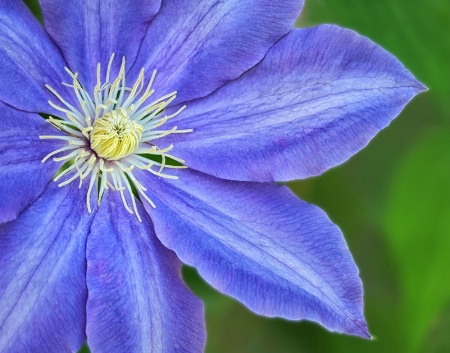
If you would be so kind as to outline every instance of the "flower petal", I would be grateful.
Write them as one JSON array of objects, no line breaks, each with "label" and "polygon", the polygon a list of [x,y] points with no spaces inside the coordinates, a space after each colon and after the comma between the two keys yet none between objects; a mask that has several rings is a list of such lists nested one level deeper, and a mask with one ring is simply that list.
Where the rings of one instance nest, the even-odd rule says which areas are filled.
[{"label": "flower petal", "polygon": [[144,1],[128,0],[73,0],[64,2],[63,7],[60,0],[41,0],[45,28],[56,43],[61,49],[72,71],[79,73],[80,82],[91,91],[95,84],[97,63],[101,63],[103,70],[106,70],[106,66],[112,54],[116,53],[115,67],[119,66],[123,56],[128,62],[133,63],[148,25],[159,9],[161,0],[148,0]]},{"label": "flower petal", "polygon": [[45,84],[55,87],[59,87],[61,82],[61,73],[66,65],[59,51],[37,21],[26,7],[22,1],[18,0],[0,1],[0,76],[2,80],[0,87],[0,100],[18,109],[30,112],[53,112],[47,101],[53,98],[52,94],[45,88]]},{"label": "flower petal", "polygon": [[178,91],[177,102],[182,102],[207,95],[225,83],[234,79],[261,60],[271,46],[291,29],[303,6],[303,0],[285,0],[281,1],[263,0],[167,0],[162,2],[160,11],[149,27],[134,67],[134,75],[143,67],[149,70],[158,69],[154,86],[158,94],[164,94],[174,91]]},{"label": "flower petal", "polygon": [[87,284],[89,292],[87,307],[87,332],[89,345],[94,352],[190,352],[195,353],[203,351],[205,340],[202,302],[192,295],[182,281],[180,273],[181,264],[174,253],[162,246],[154,234],[153,227],[144,209],[140,206],[143,222],[139,223],[136,217],[127,213],[117,192],[110,192],[103,201],[93,223],[87,244]]},{"label": "flower petal", "polygon": [[178,180],[161,179],[144,172],[135,173],[138,180],[148,187],[148,195],[157,204],[154,210],[148,203],[146,208],[152,219],[156,234],[164,245],[174,250],[182,261],[197,268],[200,274],[218,290],[238,299],[256,313],[268,316],[278,316],[295,320],[307,319],[317,322],[332,330],[369,338],[363,314],[362,284],[358,276],[358,271],[340,231],[319,208],[301,201],[292,194],[288,188],[266,183],[246,183],[222,180],[189,170],[182,170],[176,173]]},{"label": "flower petal", "polygon": [[62,146],[50,140],[40,140],[38,135],[55,135],[55,130],[44,119],[37,115],[16,110],[0,102],[0,188],[0,223],[10,221],[16,218],[21,211],[35,200],[42,192],[58,168],[52,161],[41,163],[42,157]]},{"label": "flower petal", "polygon": [[85,340],[85,306],[87,294],[85,282],[85,250],[86,236],[91,222],[87,215],[84,196],[76,186],[59,188],[53,182],[35,203],[22,213],[16,221],[0,225],[0,267],[3,271],[0,280],[0,352],[77,352]]},{"label": "flower petal", "polygon": [[188,103],[188,108],[170,123],[181,128],[193,128],[193,133],[173,135],[166,142],[174,144],[173,154],[184,159],[189,167],[224,179],[258,181],[280,181],[304,178],[318,174],[345,161],[362,148],[383,128],[390,123],[410,100],[424,88],[394,57],[370,41],[354,32],[334,26],[326,25],[304,30],[295,30],[278,42],[268,53],[262,62],[235,80],[204,99]]}]

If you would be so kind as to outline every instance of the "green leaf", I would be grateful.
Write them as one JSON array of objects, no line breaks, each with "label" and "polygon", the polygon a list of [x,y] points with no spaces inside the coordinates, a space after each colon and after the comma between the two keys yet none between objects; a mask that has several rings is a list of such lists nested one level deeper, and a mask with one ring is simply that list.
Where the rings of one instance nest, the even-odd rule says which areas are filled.
[{"label": "green leaf", "polygon": [[394,177],[386,211],[386,238],[398,267],[402,290],[402,300],[398,305],[402,305],[404,322],[406,352],[419,352],[424,340],[433,324],[450,299],[450,283],[449,279],[450,259],[450,129],[433,130],[425,136],[405,160]]},{"label": "green leaf", "polygon": [[24,2],[28,7],[34,15],[39,21],[42,21],[42,13],[38,0],[24,0]]}]

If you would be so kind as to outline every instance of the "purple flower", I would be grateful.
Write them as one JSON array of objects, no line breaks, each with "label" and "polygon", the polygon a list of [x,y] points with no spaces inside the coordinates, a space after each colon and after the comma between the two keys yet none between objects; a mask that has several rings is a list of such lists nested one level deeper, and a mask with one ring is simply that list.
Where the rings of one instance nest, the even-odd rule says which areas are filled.
[{"label": "purple flower", "polygon": [[273,183],[314,176],[347,160],[392,120],[423,87],[392,55],[354,32],[328,25],[296,30],[291,28],[302,6],[302,0],[161,0],[133,1],[41,0],[44,20],[43,29],[20,0],[0,1],[0,196],[0,352],[76,352],[86,339],[93,352],[202,352],[205,341],[202,303],[186,288],[180,276],[181,261],[196,268],[205,280],[218,290],[233,297],[258,314],[295,320],[310,319],[334,331],[370,338],[363,315],[363,293],[358,271],[341,233],[323,211],[296,198],[287,188]]}]

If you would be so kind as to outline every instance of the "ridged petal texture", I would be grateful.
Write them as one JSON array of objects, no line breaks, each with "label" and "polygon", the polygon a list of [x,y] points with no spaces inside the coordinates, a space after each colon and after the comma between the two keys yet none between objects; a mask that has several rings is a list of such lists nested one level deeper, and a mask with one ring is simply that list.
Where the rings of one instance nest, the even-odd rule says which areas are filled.
[{"label": "ridged petal texture", "polygon": [[345,161],[362,148],[383,128],[387,126],[413,97],[425,89],[392,55],[378,46],[352,31],[333,26],[325,25],[309,29],[294,30],[273,46],[261,62],[237,79],[205,98],[187,104],[188,108],[168,125],[194,129],[193,133],[173,135],[165,141],[174,145],[173,153],[184,159],[189,167],[224,179],[259,181],[285,181],[317,175]]},{"label": "ridged petal texture", "polygon": [[83,85],[91,91],[96,83],[96,72],[98,63],[102,64],[102,74],[105,74],[108,61],[113,53],[117,56],[113,67],[119,67],[124,56],[130,66],[133,63],[149,24],[160,8],[161,0],[70,0],[63,3],[59,0],[40,0],[42,8],[45,28],[61,50],[71,70],[79,73],[79,78]]},{"label": "ridged petal texture", "polygon": [[[0,86],[0,100],[18,109],[30,112],[53,112],[47,101],[54,97],[45,87],[45,83],[55,87],[59,86],[64,76],[64,70],[65,62],[57,48],[46,33],[21,0],[0,1],[0,75],[2,82]],[[66,88],[62,87],[61,93],[66,92]]]},{"label": "ridged petal texture", "polygon": [[61,147],[61,143],[40,140],[39,135],[57,134],[58,131],[38,115],[17,110],[1,102],[0,103],[0,208],[0,223],[15,219],[22,210],[33,202],[43,191],[46,185],[51,182],[51,178],[59,168],[52,160],[42,164],[42,159],[49,153]]},{"label": "ridged petal texture", "polygon": [[131,217],[123,207],[119,193],[110,193],[101,205],[93,223],[87,242],[87,276],[86,281],[89,293],[87,305],[87,328],[88,342],[93,352],[98,353],[123,352],[144,353],[148,352],[163,353],[197,353],[203,351],[206,336],[204,327],[203,306],[200,300],[192,295],[181,279],[181,263],[174,253],[163,246],[155,235],[151,222],[141,205],[142,223],[138,222],[137,218]]},{"label": "ridged petal texture", "polygon": [[259,61],[271,46],[291,29],[302,8],[303,0],[285,0],[281,1],[265,0],[166,0],[162,2],[160,11],[150,25],[131,73],[132,78],[143,67],[148,70],[158,70],[155,84],[155,88],[159,94],[166,94],[172,91],[177,91],[177,103],[205,96],[225,83],[236,78]]},{"label": "ridged petal texture", "polygon": [[86,238],[92,218],[86,211],[84,190],[77,192],[77,184],[60,189],[55,183],[51,183],[39,199],[22,213],[15,221],[0,225],[0,266],[1,270],[0,283],[0,352],[10,353],[53,352],[78,352],[86,337],[85,333],[87,289],[85,280],[86,262],[85,258]]},{"label": "ridged petal texture", "polygon": [[157,235],[165,246],[174,250],[182,261],[197,268],[200,274],[215,288],[239,300],[256,313],[268,316],[277,316],[295,320],[306,319],[316,321],[331,330],[369,337],[363,314],[362,284],[358,276],[358,271],[340,231],[319,208],[301,201],[286,188],[267,183],[246,183],[221,180],[196,172],[184,170],[178,174],[179,180],[162,180],[151,177],[140,176],[149,187],[149,193],[157,206],[154,210],[149,204],[146,209],[151,215]]}]

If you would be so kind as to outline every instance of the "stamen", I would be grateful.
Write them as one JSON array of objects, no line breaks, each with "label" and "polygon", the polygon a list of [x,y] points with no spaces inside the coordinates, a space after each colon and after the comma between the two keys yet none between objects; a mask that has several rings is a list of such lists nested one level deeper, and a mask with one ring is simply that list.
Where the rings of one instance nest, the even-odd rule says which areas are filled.
[{"label": "stamen", "polygon": [[[181,113],[187,106],[182,107],[172,114],[163,116],[160,115],[176,98],[176,91],[169,93],[147,104],[145,103],[155,92],[153,85],[156,75],[156,70],[152,72],[149,82],[145,85],[145,70],[141,70],[137,79],[132,87],[126,87],[125,71],[126,61],[124,57],[117,76],[111,83],[112,67],[115,55],[113,53],[108,63],[104,82],[101,81],[101,65],[97,64],[96,83],[91,96],[80,83],[77,74],[65,67],[72,80],[72,84],[63,83],[63,85],[72,88],[78,107],[73,106],[54,89],[46,85],[62,105],[61,106],[49,101],[50,106],[65,114],[62,118],[48,117],[47,122],[66,135],[43,135],[40,139],[55,139],[67,144],[44,156],[42,163],[53,157],[54,161],[64,163],[65,169],[57,173],[54,182],[66,176],[71,177],[57,185],[61,187],[79,178],[80,188],[84,180],[89,179],[86,200],[88,212],[92,212],[91,199],[95,186],[97,190],[97,201],[99,205],[106,190],[120,193],[123,204],[126,210],[137,217],[141,221],[137,205],[138,195],[147,201],[152,207],[157,207],[146,194],[147,189],[137,180],[132,171],[135,167],[149,172],[159,177],[173,179],[179,177],[164,173],[166,169],[186,168],[184,161],[168,153],[173,147],[158,148],[152,141],[171,134],[188,133],[193,129],[179,129],[175,125],[166,130],[160,129],[163,124]],[[131,198],[131,206],[126,199]],[[153,156],[161,161],[152,160]],[[169,160],[180,164],[174,165]],[[62,153],[60,157],[54,156]]]},{"label": "stamen", "polygon": [[131,121],[124,110],[113,111],[100,118],[95,120],[90,134],[91,148],[96,152],[98,156],[110,160],[118,160],[133,153],[138,146],[141,139],[143,128],[141,125]]}]

